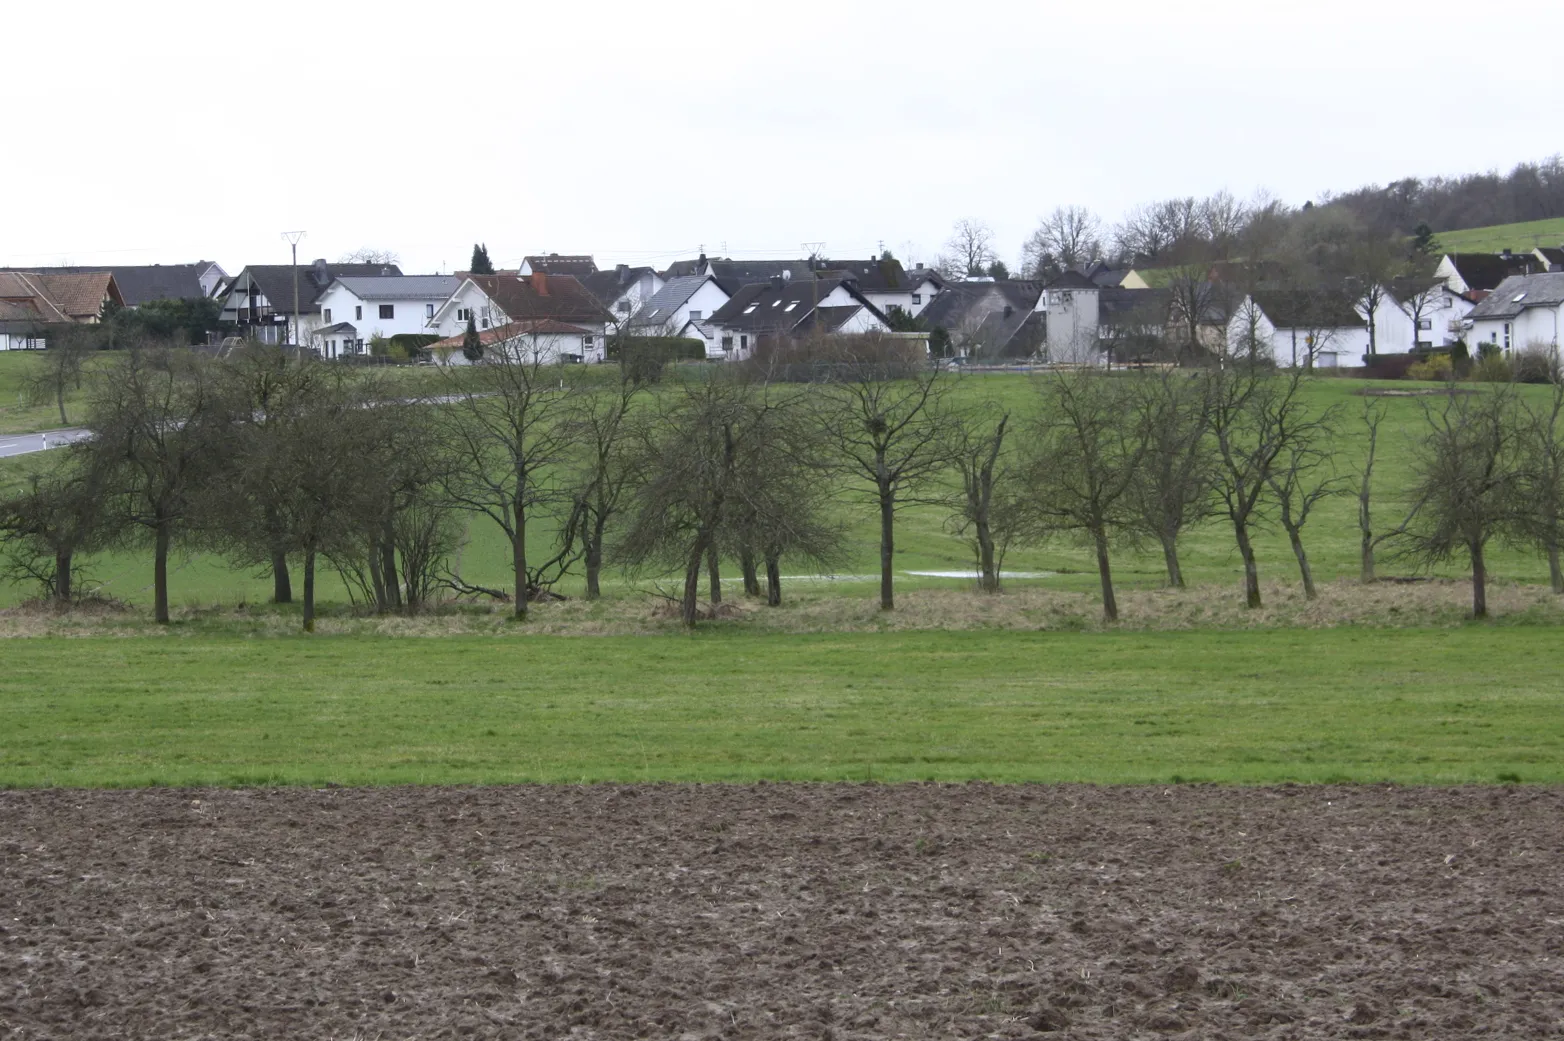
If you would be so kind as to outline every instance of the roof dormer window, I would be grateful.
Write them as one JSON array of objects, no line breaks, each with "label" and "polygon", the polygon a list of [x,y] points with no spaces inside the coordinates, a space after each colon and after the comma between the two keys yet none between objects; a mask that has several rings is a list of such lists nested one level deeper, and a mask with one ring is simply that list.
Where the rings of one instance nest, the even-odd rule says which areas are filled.
[{"label": "roof dormer window", "polygon": [[759,305],[757,304],[751,304],[747,307],[746,307],[743,313],[747,315],[753,313]]}]

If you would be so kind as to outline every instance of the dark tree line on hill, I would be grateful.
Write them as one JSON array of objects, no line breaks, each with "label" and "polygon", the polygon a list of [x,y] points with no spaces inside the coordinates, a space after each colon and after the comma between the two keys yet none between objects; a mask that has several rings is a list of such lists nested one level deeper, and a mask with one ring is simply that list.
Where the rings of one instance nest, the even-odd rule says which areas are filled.
[{"label": "dark tree line on hill", "polygon": [[[453,596],[505,599],[520,620],[568,574],[585,574],[587,598],[599,597],[604,567],[678,583],[667,594],[688,626],[722,608],[722,561],[738,561],[743,595],[781,603],[784,562],[826,572],[845,561],[851,507],[878,521],[882,610],[893,610],[898,517],[912,504],[944,510],[950,532],[970,545],[981,591],[999,592],[1006,549],[1067,539],[1091,550],[1107,620],[1119,616],[1111,561],[1126,547],[1160,549],[1170,587],[1184,584],[1179,545],[1190,527],[1216,517],[1231,529],[1249,607],[1262,606],[1254,533],[1275,523],[1286,533],[1306,596],[1317,593],[1305,545],[1309,522],[1329,497],[1357,495],[1364,581],[1373,579],[1379,548],[1422,567],[1460,560],[1472,574],[1474,616],[1486,615],[1487,549],[1495,541],[1534,547],[1548,560],[1553,590],[1564,594],[1564,386],[1556,377],[1546,402],[1503,384],[1477,393],[1461,386],[1427,398],[1414,449],[1414,487],[1393,490],[1402,514],[1389,528],[1376,518],[1382,409],[1369,402],[1358,420],[1309,404],[1306,372],[1235,360],[1222,367],[1119,374],[1088,368],[1038,376],[1030,403],[1008,410],[953,394],[959,376],[931,367],[899,341],[867,338],[769,345],[746,364],[698,368],[657,388],[628,359],[619,370],[554,365],[543,351],[491,352],[480,365],[446,368],[431,400],[407,399],[378,378],[281,349],[252,346],[219,360],[152,346],[125,352],[92,374],[87,419],[93,438],[61,450],[0,508],[7,572],[64,605],[82,596],[79,561],[115,547],[151,550],[154,618],[170,620],[170,562],[178,552],[205,552],[271,576],[275,602],[302,601],[302,626],[314,627],[318,573],[334,571],[362,610],[415,613]],[[483,518],[497,525],[511,547],[508,587],[487,588],[461,576],[465,530]],[[1342,444],[1367,444],[1364,457],[1342,458]]]}]

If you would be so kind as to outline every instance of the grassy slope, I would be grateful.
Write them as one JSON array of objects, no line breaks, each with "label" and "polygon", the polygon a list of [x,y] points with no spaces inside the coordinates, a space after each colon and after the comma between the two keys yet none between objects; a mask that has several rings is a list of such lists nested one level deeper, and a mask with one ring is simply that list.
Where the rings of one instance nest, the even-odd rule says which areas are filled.
[{"label": "grassy slope", "polygon": [[1435,236],[1442,252],[1498,252],[1506,247],[1517,252],[1529,251],[1539,245],[1554,247],[1564,244],[1564,217],[1544,220],[1468,229],[1439,232]]},{"label": "grassy slope", "polygon": [[1161,783],[1181,779],[1262,782],[1330,780],[1422,782],[1564,781],[1564,717],[1556,634],[1548,629],[1471,627],[1455,630],[1152,634],[910,633],[756,637],[734,632],[653,641],[637,638],[503,640],[237,639],[95,641],[87,656],[80,641],[43,639],[12,642],[0,688],[0,784],[11,786],[302,783],[490,783],[528,781],[814,779],[970,779]]},{"label": "grassy slope", "polygon": [[[198,554],[177,560],[170,583],[175,604],[202,605],[260,602],[269,595],[269,581],[250,573],[233,571],[215,557]],[[1413,441],[1421,421],[1421,399],[1387,399],[1392,416],[1381,429],[1378,524],[1388,529],[1398,523],[1406,505],[1398,491],[1408,483]],[[900,570],[953,570],[972,567],[967,546],[947,533],[942,509],[919,506],[903,513],[898,523],[897,559]],[[1317,577],[1322,581],[1357,575],[1356,501],[1347,495],[1323,503],[1305,533]],[[1066,540],[1043,546],[1013,549],[1004,564],[1010,570],[1067,572],[1042,580],[1057,589],[1095,590],[1094,563],[1087,552]],[[1241,575],[1229,528],[1214,518],[1189,534],[1183,552],[1188,580],[1197,583],[1237,583]],[[1367,384],[1345,379],[1320,379],[1308,389],[1313,406],[1340,406],[1343,418],[1338,465],[1345,476],[1360,464],[1361,446],[1357,423],[1363,399],[1352,393]],[[114,596],[141,605],[150,598],[151,560],[142,552],[113,553],[87,565],[87,574]],[[496,526],[479,516],[470,522],[470,541],[463,553],[462,573],[471,580],[503,587],[508,581],[508,553]],[[969,401],[989,401],[1023,416],[1035,392],[1028,377],[1013,375],[967,376],[959,393]],[[877,524],[861,503],[843,505],[854,521],[852,555],[842,571],[851,575],[872,575],[877,569]],[[1114,557],[1117,580],[1126,587],[1155,587],[1163,581],[1160,553],[1123,548]],[[1546,580],[1546,565],[1530,551],[1495,546],[1490,564],[1496,578],[1535,582]],[[1266,578],[1295,578],[1295,564],[1280,529],[1263,534],[1258,542],[1262,573]],[[0,464],[0,487],[26,466],[38,465],[43,456]],[[342,584],[329,574],[322,577],[320,597],[326,602],[344,599]],[[960,585],[959,580],[898,577],[906,588]],[[852,595],[872,596],[872,582],[846,582],[830,587]],[[0,607],[31,594],[31,590],[0,586]],[[545,550],[554,533],[540,524],[532,530],[536,551]],[[629,591],[618,575],[605,576],[609,595]],[[579,579],[570,579],[560,589],[569,595],[579,591]],[[1396,574],[1394,562],[1385,565],[1385,574]],[[1460,575],[1459,565],[1444,572]]]}]

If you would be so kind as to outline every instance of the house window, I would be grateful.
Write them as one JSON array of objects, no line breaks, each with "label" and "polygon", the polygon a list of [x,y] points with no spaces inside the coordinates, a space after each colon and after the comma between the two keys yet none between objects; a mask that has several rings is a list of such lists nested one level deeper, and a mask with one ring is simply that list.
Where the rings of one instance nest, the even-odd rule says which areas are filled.
[{"label": "house window", "polygon": [[914,305],[920,305],[922,301],[922,293],[913,293],[911,296],[911,303]]},{"label": "house window", "polygon": [[733,347],[733,337],[730,335],[721,336],[721,346],[724,351],[731,351]]},{"label": "house window", "polygon": [[323,311],[323,320],[325,324],[330,325],[332,322],[332,312],[330,308],[325,308]]},{"label": "house window", "polygon": [[357,352],[361,354],[364,353],[365,347],[365,341],[361,339],[355,340],[355,348]]},{"label": "house window", "polygon": [[362,320],[362,315],[363,309],[361,305],[355,305],[355,320]]},{"label": "house window", "polygon": [[379,305],[379,318],[385,320],[394,319],[394,305],[387,304]]},{"label": "house window", "polygon": [[1503,348],[1508,351],[1511,347],[1511,323],[1504,323],[1503,328]]},{"label": "house window", "polygon": [[700,320],[703,316],[703,310],[696,310],[692,309],[689,313],[689,320],[694,321]]},{"label": "house window", "polygon": [[585,335],[583,338],[583,345],[584,349],[591,349],[594,345],[595,340],[593,335]]},{"label": "house window", "polygon": [[627,299],[620,299],[616,305],[616,310],[621,313],[628,314],[630,310],[630,301]]},{"label": "house window", "polygon": [[484,329],[488,329],[490,325],[490,308],[484,307],[481,312],[481,327]]},{"label": "house window", "polygon": [[1418,330],[1430,330],[1432,327],[1432,323],[1431,319],[1424,318],[1418,320]]},{"label": "house window", "polygon": [[436,309],[436,305],[432,303],[428,303],[426,306],[426,319],[432,320],[434,317]]},{"label": "house window", "polygon": [[747,335],[740,335],[740,349],[742,350],[747,349],[747,343],[748,339]]},{"label": "house window", "polygon": [[459,308],[456,313],[457,321],[464,323],[474,318],[474,311],[470,308]]}]

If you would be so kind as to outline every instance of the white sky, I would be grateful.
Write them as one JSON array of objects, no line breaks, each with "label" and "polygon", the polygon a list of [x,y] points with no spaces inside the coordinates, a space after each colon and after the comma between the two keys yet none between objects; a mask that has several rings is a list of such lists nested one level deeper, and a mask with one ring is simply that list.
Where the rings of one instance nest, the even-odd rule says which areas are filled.
[{"label": "white sky", "polygon": [[923,2],[752,3],[679,0],[583,3],[272,0],[249,6],[157,0],[142,4],[93,2],[7,5],[0,21],[8,154],[0,166],[0,265],[219,261],[233,274],[246,264],[287,262],[282,230],[306,229],[300,261],[368,246],[396,250],[407,274],[466,267],[473,241],[486,241],[497,266],[534,252],[591,252],[599,261],[662,264],[685,255],[801,256],[803,242],[823,242],[830,257],[864,256],[882,242],[904,260],[932,261],[958,217],[985,219],[1010,263],[1040,214],[1062,203],[1086,204],[1111,221],[1136,202],[1227,188],[1244,197],[1263,185],[1290,203],[1395,177],[1501,169],[1564,149],[1564,113],[1550,59],[1564,33],[1564,3],[1528,3],[1517,19],[1496,8],[1442,2],[1166,3]]}]

